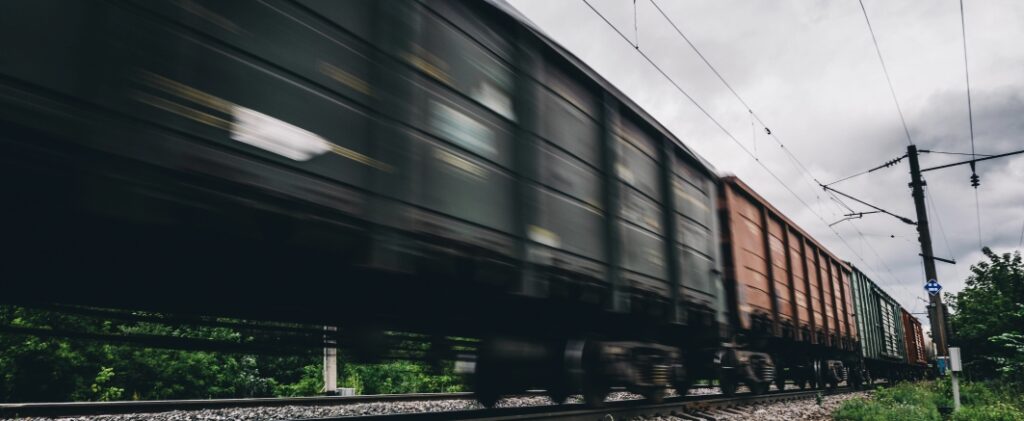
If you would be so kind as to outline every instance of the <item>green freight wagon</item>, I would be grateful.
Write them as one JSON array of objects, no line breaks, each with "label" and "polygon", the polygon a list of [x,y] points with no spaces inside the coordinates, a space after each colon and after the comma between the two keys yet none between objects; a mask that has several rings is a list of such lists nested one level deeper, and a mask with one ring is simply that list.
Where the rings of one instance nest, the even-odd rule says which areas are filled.
[{"label": "green freight wagon", "polygon": [[386,356],[385,330],[419,333],[430,342],[430,358],[463,358],[450,336],[480,338],[475,361],[477,398],[492,404],[500,393],[543,387],[558,401],[585,386],[584,394],[601,400],[607,387],[625,386],[658,400],[668,385],[683,390],[694,378],[715,376],[718,347],[729,340],[720,255],[715,170],[630,99],[502,2],[323,0],[216,1],[27,1],[0,2],[0,113],[0,184],[6,199],[0,218],[9,253],[0,278],[13,280],[1,296],[6,302],[42,301],[333,325],[358,355]]},{"label": "green freight wagon", "polygon": [[855,266],[851,265],[853,294],[855,305],[857,328],[860,338],[860,353],[863,363],[861,368],[866,383],[870,384],[873,379],[883,378],[892,379],[898,374],[905,364],[905,356],[904,331],[900,305],[880,287]]}]

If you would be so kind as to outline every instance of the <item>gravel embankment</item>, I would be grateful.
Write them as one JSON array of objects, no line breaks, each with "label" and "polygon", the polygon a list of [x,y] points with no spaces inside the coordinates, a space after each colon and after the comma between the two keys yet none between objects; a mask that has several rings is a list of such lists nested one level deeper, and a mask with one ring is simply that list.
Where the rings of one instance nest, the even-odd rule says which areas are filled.
[{"label": "gravel embankment", "polygon": [[[326,406],[295,406],[240,408],[226,408],[202,410],[175,411],[152,413],[107,415],[53,418],[19,418],[18,421],[128,421],[143,420],[166,421],[218,421],[237,420],[242,421],[259,420],[378,415],[407,413],[453,411],[483,408],[476,401],[468,399],[390,402],[355,403]],[[501,399],[497,407],[515,407],[549,405],[554,404],[549,398],[542,396],[523,396]],[[640,395],[622,391],[616,391],[609,394],[607,400],[612,401],[643,399]],[[719,394],[719,388],[711,386],[698,386],[689,391],[688,395],[704,395]],[[568,398],[567,403],[578,403],[583,401],[579,395]],[[675,392],[670,390],[667,396],[676,396]]]},{"label": "gravel embankment", "polygon": [[824,396],[820,407],[814,398],[805,399],[794,401],[763,404],[747,405],[721,410],[713,410],[705,414],[688,414],[691,418],[681,418],[672,416],[664,417],[634,418],[633,421],[674,421],[698,419],[713,419],[717,421],[774,421],[778,420],[793,421],[832,421],[831,412],[839,406],[842,402],[852,398],[867,396],[866,392],[856,392],[838,395]]}]

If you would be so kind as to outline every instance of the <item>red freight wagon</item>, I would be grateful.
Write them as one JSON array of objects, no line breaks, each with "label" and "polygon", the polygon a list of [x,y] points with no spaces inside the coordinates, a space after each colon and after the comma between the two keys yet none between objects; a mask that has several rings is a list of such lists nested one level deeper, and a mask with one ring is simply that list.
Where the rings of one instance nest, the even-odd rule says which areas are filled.
[{"label": "red freight wagon", "polygon": [[[857,337],[852,300],[849,266],[815,240],[738,178],[728,175],[722,178],[719,208],[722,224],[722,242],[725,283],[736,341],[772,354],[779,375],[787,376],[800,382],[808,370],[805,365],[815,366],[812,381],[837,381],[843,377],[839,358],[856,349]],[[832,367],[835,362],[833,379],[828,373]],[[807,352],[800,352],[793,346],[802,347]]]},{"label": "red freight wagon", "polygon": [[927,353],[926,349],[929,345],[924,338],[920,321],[905,310],[901,308],[904,329],[907,363],[911,365],[922,366],[927,366]]}]

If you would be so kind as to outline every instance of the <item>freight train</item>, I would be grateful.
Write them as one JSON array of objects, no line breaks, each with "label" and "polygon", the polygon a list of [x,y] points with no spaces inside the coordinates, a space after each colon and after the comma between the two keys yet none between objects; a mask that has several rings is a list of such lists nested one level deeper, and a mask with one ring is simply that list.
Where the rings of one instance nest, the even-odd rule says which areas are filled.
[{"label": "freight train", "polygon": [[611,387],[624,387],[658,401],[670,387],[685,391],[696,379],[715,379],[727,395],[743,383],[757,394],[790,381],[803,388],[917,375],[923,361],[920,325],[860,272],[836,256],[736,177],[723,177],[634,102],[502,2],[269,0],[257,2],[189,0],[60,1],[37,0],[0,3],[0,142],[3,176],[4,302],[56,302],[338,325],[364,353],[378,353],[379,331],[395,330],[480,339],[473,362],[475,390],[482,403],[491,404],[501,395],[540,386],[559,401],[576,392],[597,404]]}]

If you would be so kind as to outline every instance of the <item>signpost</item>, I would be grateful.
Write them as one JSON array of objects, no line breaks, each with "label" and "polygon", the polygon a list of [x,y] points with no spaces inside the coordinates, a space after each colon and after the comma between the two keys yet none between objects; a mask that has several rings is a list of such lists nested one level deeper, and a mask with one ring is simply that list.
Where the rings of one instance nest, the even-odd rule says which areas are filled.
[{"label": "signpost", "polygon": [[924,287],[930,295],[936,295],[941,291],[942,287],[934,278],[933,279],[929,279],[926,283]]},{"label": "signpost", "polygon": [[954,411],[958,411],[960,407],[960,398],[958,378],[957,372],[962,371],[962,367],[960,357],[960,347],[949,347],[949,365],[952,377],[952,390],[954,402]]}]

